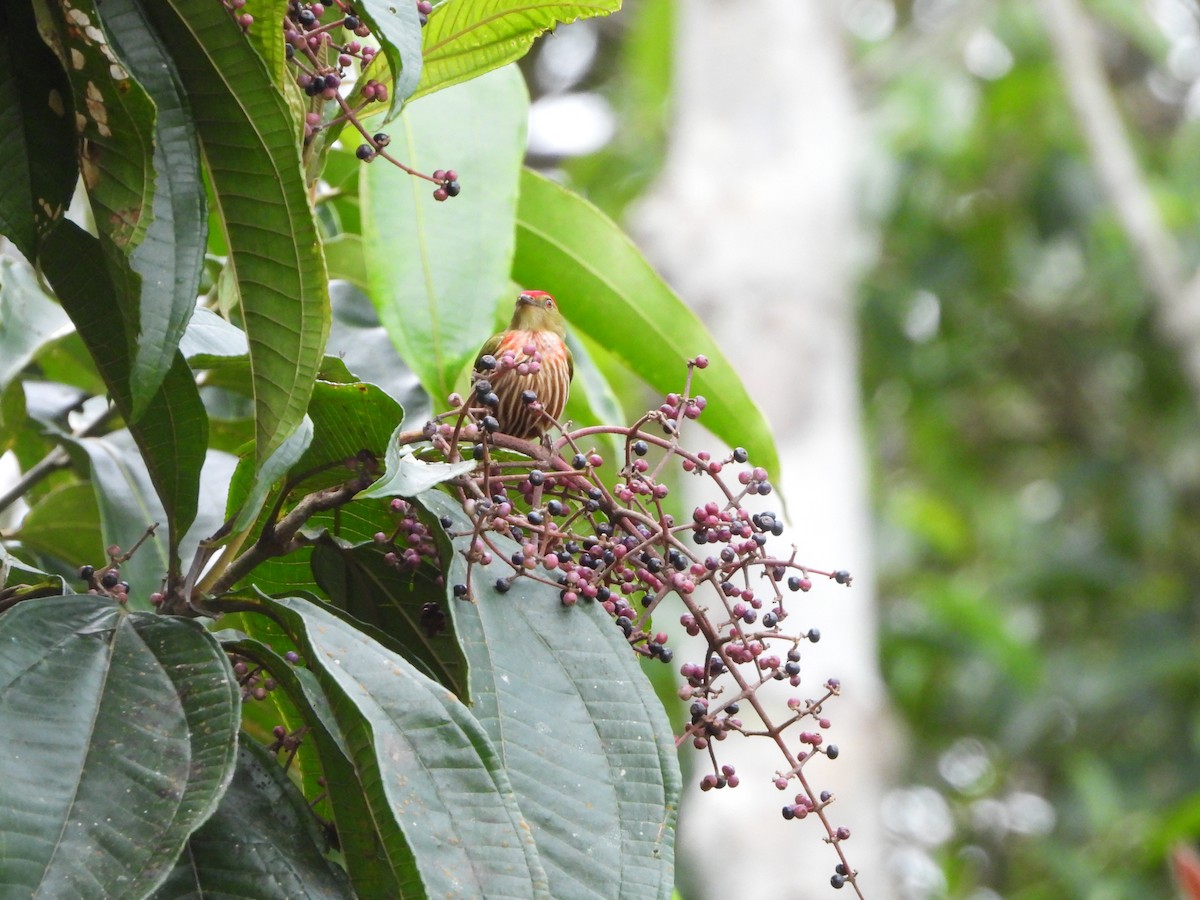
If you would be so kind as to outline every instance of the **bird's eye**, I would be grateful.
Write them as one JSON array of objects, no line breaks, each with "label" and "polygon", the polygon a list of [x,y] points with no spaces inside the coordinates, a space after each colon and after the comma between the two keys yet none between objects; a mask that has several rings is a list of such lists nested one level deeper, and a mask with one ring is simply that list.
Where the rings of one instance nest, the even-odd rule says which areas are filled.
[{"label": "bird's eye", "polygon": [[554,307],[554,300],[551,298],[546,298],[544,302],[545,308],[550,309]]}]

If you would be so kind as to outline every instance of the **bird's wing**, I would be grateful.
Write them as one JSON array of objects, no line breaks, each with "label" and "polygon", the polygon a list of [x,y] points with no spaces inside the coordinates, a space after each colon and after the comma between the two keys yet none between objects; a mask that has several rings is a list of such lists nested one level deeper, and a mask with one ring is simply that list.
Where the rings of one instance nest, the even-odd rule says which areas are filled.
[{"label": "bird's wing", "polygon": [[501,345],[503,337],[503,332],[494,335],[485,342],[481,348],[475,362],[475,369],[479,369],[479,361],[483,356],[488,355],[495,356]]}]

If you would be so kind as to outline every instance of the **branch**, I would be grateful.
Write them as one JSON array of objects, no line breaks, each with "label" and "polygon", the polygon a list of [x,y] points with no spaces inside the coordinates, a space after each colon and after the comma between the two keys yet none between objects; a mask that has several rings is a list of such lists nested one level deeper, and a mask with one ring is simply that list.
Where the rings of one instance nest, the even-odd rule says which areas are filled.
[{"label": "branch", "polygon": [[308,519],[316,513],[346,504],[368,485],[356,481],[314,492],[301,499],[274,527],[268,526],[258,540],[241,556],[234,560],[209,590],[212,595],[218,596],[226,591],[257,566],[269,558],[286,554],[296,548],[296,534]]}]

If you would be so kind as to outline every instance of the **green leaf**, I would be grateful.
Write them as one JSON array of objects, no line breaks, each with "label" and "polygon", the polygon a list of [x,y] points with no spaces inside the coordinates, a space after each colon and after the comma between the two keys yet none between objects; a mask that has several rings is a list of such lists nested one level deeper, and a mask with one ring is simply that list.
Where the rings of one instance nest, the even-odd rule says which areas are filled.
[{"label": "green leaf", "polygon": [[368,289],[364,251],[361,237],[356,234],[343,233],[324,242],[324,250],[331,279],[344,279],[363,291]]},{"label": "green leaf", "polygon": [[106,546],[101,535],[100,518],[96,497],[91,484],[84,482],[72,482],[55,488],[33,506],[26,515],[15,535],[22,545],[35,553],[55,559],[68,566],[79,566],[84,564],[103,565],[107,563],[104,551]]},{"label": "green leaf", "polygon": [[[401,881],[413,876],[410,862],[402,871],[396,870],[386,855],[380,852],[381,842],[376,820],[369,805],[345,740],[315,674],[301,663],[289,666],[281,657],[291,646],[291,640],[278,623],[256,611],[231,614],[227,618],[254,638],[227,642],[227,647],[255,664],[264,666],[278,682],[279,689],[268,695],[268,702],[281,703],[273,696],[283,691],[287,697],[287,706],[303,715],[302,724],[309,728],[297,756],[302,763],[306,754],[315,748],[323,784],[314,784],[315,770],[307,768],[300,772],[302,785],[308,792],[315,786],[325,796],[318,802],[331,818],[349,876],[359,897],[402,897]],[[310,802],[317,802],[309,793]]]},{"label": "green leaf", "polygon": [[383,457],[391,433],[404,413],[396,402],[378,386],[356,382],[345,384],[317,381],[311,398],[307,422],[272,457],[257,476],[246,470],[246,460],[235,479],[236,489],[230,493],[230,507],[240,506],[234,532],[248,527],[259,512],[270,488],[291,472],[290,490],[306,493],[345,482],[350,475],[346,464],[368,465],[368,460],[359,457],[364,452],[369,459]]},{"label": "green leaf", "polygon": [[401,886],[396,896],[448,895],[530,897],[544,895],[544,876],[495,749],[473,716],[442,686],[420,674],[409,663],[330,611],[297,597],[277,601],[261,598],[251,602],[282,624],[317,677],[346,743],[379,833],[380,851]]},{"label": "green leaf", "polygon": [[[242,709],[242,740],[250,739],[266,746],[277,741],[276,727],[282,724],[289,734],[301,730],[313,719],[298,680],[301,676],[314,683],[313,691],[321,697],[311,672],[303,668],[302,660],[289,664],[285,655],[295,650],[293,643],[276,623],[262,615],[236,613],[221,617],[222,629],[213,633],[224,649],[246,665],[248,672],[261,668],[262,682],[271,677],[277,685],[261,699],[251,693],[252,702],[244,702]],[[327,819],[331,812],[329,804],[321,795],[325,793],[320,755],[321,740],[301,740],[294,753],[282,751],[291,757],[287,767],[289,777],[309,800],[315,813]]]},{"label": "green leaf", "polygon": [[25,586],[35,591],[39,597],[51,594],[61,595],[65,593],[66,587],[64,580],[58,576],[48,574],[22,561],[8,552],[4,545],[0,543],[0,588],[11,588]]},{"label": "green leaf", "polygon": [[195,621],[127,612],[115,603],[76,595],[23,602],[0,617],[0,809],[0,843],[4,848],[5,890],[30,896],[141,896],[165,879],[190,833],[210,817],[233,774],[240,693],[219,644]]},{"label": "green leaf", "polygon": [[253,15],[254,24],[244,32],[246,40],[252,44],[264,61],[275,85],[280,91],[289,83],[295,84],[294,75],[290,76],[286,50],[287,42],[280,40],[279,28],[264,27],[264,23],[282,23],[291,0],[250,0],[235,15],[246,13]]},{"label": "green leaf", "polygon": [[567,320],[662,393],[681,390],[686,380],[686,361],[703,353],[711,365],[694,373],[692,393],[706,396],[708,405],[701,419],[703,425],[728,444],[747,448],[752,462],[778,475],[778,454],[766,420],[729,362],[698,318],[653,270],[627,236],[609,219],[587,201],[530,170],[523,171],[512,278],[524,286],[548,289],[556,296]]},{"label": "green leaf", "polygon": [[[167,567],[172,574],[178,571],[177,547],[197,514],[200,475],[207,446],[207,418],[191,372],[177,351],[172,365],[141,418],[132,420],[129,375],[131,362],[121,326],[123,313],[116,301],[111,281],[105,277],[100,244],[71,221],[62,221],[47,239],[42,257],[44,270],[98,368],[140,451],[145,466],[166,515],[142,522],[142,531],[153,521],[165,522],[168,528]],[[103,509],[105,497],[99,497]]]},{"label": "green leaf", "polygon": [[394,77],[390,100],[391,104],[385,122],[394,119],[400,112],[404,102],[413,94],[421,77],[422,67],[422,30],[415,2],[394,2],[390,0],[359,0],[355,7],[371,27],[373,36],[378,40],[387,60],[390,72]]},{"label": "green leaf", "polygon": [[141,278],[131,380],[133,418],[140,416],[171,367],[176,348],[192,314],[204,264],[208,215],[195,126],[186,96],[182,92],[173,60],[155,35],[136,0],[105,0],[101,16],[117,52],[152,101],[155,109],[152,158],[154,185],[151,209],[143,211],[150,218],[142,240],[130,255],[130,266]]},{"label": "green leaf", "polygon": [[[554,585],[520,578],[502,595],[483,569],[476,567],[469,586],[473,602],[448,598],[468,660],[474,713],[491,737],[511,779],[521,811],[530,824],[554,897],[672,897],[674,828],[681,786],[673,735],[662,706],[619,629],[596,603],[563,608]],[[467,583],[464,551],[471,543],[473,531],[460,506],[445,494],[433,490],[419,498],[431,513],[455,520],[454,556],[447,583]],[[514,542],[493,533],[498,552],[505,555],[519,548]]]},{"label": "green leaf", "polygon": [[[21,381],[16,381],[9,384],[6,388],[0,389],[0,456],[21,445],[23,439],[28,439],[32,437],[25,398],[24,387]],[[20,463],[20,454],[16,454]]]},{"label": "green leaf", "polygon": [[78,174],[77,142],[71,108],[71,90],[61,65],[39,35],[30,2],[0,3],[0,234],[6,235],[29,260],[36,258],[40,238],[67,208]]},{"label": "green leaf", "polygon": [[407,107],[398,122],[391,145],[417,170],[453,167],[463,180],[463,193],[441,205],[433,200],[429,183],[404,174],[395,167],[377,161],[366,167],[362,175],[363,243],[372,301],[399,354],[417,374],[427,391],[440,403],[453,389],[456,379],[491,332],[496,303],[507,293],[519,165],[523,155],[528,98],[520,73],[513,68],[478,79],[425,102]]},{"label": "green leaf", "polygon": [[466,675],[466,660],[451,628],[441,627],[431,633],[426,606],[432,603],[441,608],[445,599],[445,589],[436,585],[428,570],[404,571],[386,563],[380,550],[370,545],[346,550],[323,542],[315,548],[312,563],[314,577],[334,604],[359,620],[374,625],[394,640],[403,650],[403,656],[461,698],[469,697]]},{"label": "green leaf", "polygon": [[217,209],[230,247],[228,265],[234,274],[241,317],[248,340],[255,407],[256,461],[260,467],[301,422],[322,359],[330,318],[326,271],[303,173],[295,126],[285,99],[275,87],[266,66],[223,5],[170,0],[147,5],[147,11],[179,68],[179,75],[189,97],[215,191]]},{"label": "green leaf", "polygon": [[400,359],[369,298],[364,292],[347,282],[333,282],[330,289],[334,317],[327,351],[340,357],[361,381],[378,385],[400,404],[404,411],[405,421],[424,422],[431,416],[430,399],[412,370]]},{"label": "green leaf", "polygon": [[268,494],[285,476],[309,447],[313,439],[313,425],[311,419],[305,417],[301,424],[264,464],[256,474],[253,470],[252,460],[246,458],[241,461],[231,481],[226,510],[229,517],[236,516],[232,529],[232,533],[239,533],[250,527],[259,515]]},{"label": "green leaf", "polygon": [[324,858],[327,844],[307,803],[278,762],[264,748],[253,742],[243,742],[237,750],[237,766],[231,783],[214,815],[192,835],[169,878],[152,896],[153,900],[222,895],[270,900],[322,900],[354,897],[342,872]]},{"label": "green leaf", "polygon": [[0,258],[0,392],[4,389],[36,355],[40,348],[70,327],[70,321],[60,306],[49,297],[38,281],[33,269],[23,260],[7,256]]},{"label": "green leaf", "polygon": [[[467,460],[451,463],[427,462],[416,457],[410,445],[402,445],[393,438],[388,443],[385,474],[371,487],[357,495],[359,499],[395,497],[413,497],[439,484],[472,471],[477,466],[474,461]],[[402,429],[398,427],[395,434],[400,435]]]},{"label": "green leaf", "polygon": [[[126,413],[131,421],[139,418],[172,361],[173,346],[160,351],[138,341],[142,325],[159,317],[160,298],[170,301],[171,291],[164,289],[162,259],[171,257],[171,247],[162,245],[163,222],[156,225],[160,239],[143,254],[139,252],[158,211],[170,214],[171,204],[169,198],[156,208],[158,181],[155,164],[168,162],[163,151],[156,147],[157,116],[154,101],[115,51],[93,0],[82,0],[70,7],[48,3],[45,24],[50,27],[48,38],[59,55],[71,84],[80,143],[80,168],[114,297],[122,312],[116,323],[121,326],[131,362],[128,373],[130,406]],[[143,309],[143,274],[159,281],[154,290],[147,291],[148,308]],[[158,358],[148,367],[148,353]],[[163,173],[161,180],[165,186],[170,175]],[[183,162],[175,156],[171,163]]]},{"label": "green leaf", "polygon": [[[179,349],[190,362],[198,357],[209,358],[232,358],[248,356],[248,344],[244,332],[224,319],[216,313],[202,307],[197,307],[181,340]],[[197,368],[205,367],[197,362]]]},{"label": "green leaf", "polygon": [[[341,384],[319,381],[315,384],[309,411],[314,423],[314,440],[296,465],[299,470],[306,471],[351,461],[364,451],[373,457],[382,457],[389,446],[390,438],[403,416],[403,411],[397,402],[379,387],[359,382]],[[342,467],[334,482],[345,480],[346,469]]]},{"label": "green leaf", "polygon": [[[157,496],[143,461],[126,430],[92,438],[63,438],[68,445],[85,451],[90,465],[91,485],[100,513],[101,533],[105,548],[114,544],[127,550],[143,537],[151,526],[158,525],[158,531],[144,542],[133,556],[121,566],[122,579],[131,584],[130,603],[133,608],[149,610],[148,594],[160,589],[168,573],[170,552],[163,528],[168,517]],[[90,560],[66,560],[77,564]]]},{"label": "green leaf", "polygon": [[621,8],[621,0],[593,0],[589,2],[529,2],[525,0],[446,0],[435,7],[424,30],[424,70],[414,98],[472,79],[523,57],[536,37],[557,25],[614,12]]}]

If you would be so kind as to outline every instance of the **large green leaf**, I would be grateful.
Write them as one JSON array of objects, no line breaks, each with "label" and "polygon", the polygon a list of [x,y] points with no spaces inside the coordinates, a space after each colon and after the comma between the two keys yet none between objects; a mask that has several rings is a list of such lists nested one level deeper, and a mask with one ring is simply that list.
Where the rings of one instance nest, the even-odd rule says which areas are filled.
[{"label": "large green leaf", "polygon": [[0,258],[0,390],[4,389],[9,383],[33,358],[41,347],[62,331],[69,329],[70,323],[62,308],[47,296],[30,265],[23,260],[7,256]]},{"label": "large green leaf", "polygon": [[[310,800],[328,813],[347,871],[359,897],[405,897],[400,885],[414,876],[410,858],[397,867],[396,860],[380,852],[381,842],[378,827],[344,738],[315,674],[301,662],[292,667],[280,656],[294,645],[279,623],[256,611],[229,615],[228,620],[252,638],[226,642],[227,647],[244,658],[267,668],[280,686],[268,696],[266,703],[273,703],[284,715],[285,728],[308,727],[296,761],[305,766],[299,773],[300,783]],[[315,763],[305,756],[315,750],[319,758]],[[303,717],[298,722],[289,718],[291,710]],[[252,717],[256,711],[251,706],[247,713]],[[274,695],[286,694],[286,701]]]},{"label": "large green leaf", "polygon": [[[530,824],[554,897],[668,897],[672,896],[674,832],[681,782],[671,728],[661,704],[619,629],[597,604],[563,607],[557,587],[527,578],[517,580],[508,593],[497,592],[486,568],[475,567],[469,586],[473,602],[447,596],[468,659],[474,712],[493,740],[515,790],[521,811]],[[464,552],[474,533],[460,506],[443,493],[432,490],[418,498],[434,515],[452,517],[458,533],[448,582],[467,583]],[[500,555],[520,549],[514,542],[495,534],[491,535]]]},{"label": "large green leaf", "polygon": [[342,384],[318,380],[314,387],[307,421],[272,457],[258,474],[249,471],[250,459],[243,460],[229,496],[229,513],[238,512],[234,530],[239,531],[249,526],[258,514],[271,487],[287,477],[293,489],[304,493],[346,482],[360,453],[376,459],[383,456],[392,433],[404,412],[389,395],[377,386],[358,382]]},{"label": "large green leaf", "polygon": [[121,59],[152,100],[155,108],[152,155],[154,186],[151,208],[142,214],[149,217],[143,240],[131,253],[130,265],[141,277],[131,377],[133,417],[140,416],[171,367],[177,347],[193,311],[204,262],[208,216],[194,121],[171,57],[155,35],[136,0],[106,0],[100,10],[107,31]]},{"label": "large green leaf", "polygon": [[305,800],[279,764],[263,747],[251,741],[239,745],[235,774],[216,812],[189,840],[180,859],[166,882],[152,895],[153,899],[231,896],[270,900],[329,900],[353,897],[343,873],[325,858],[327,844]]},{"label": "large green leaf", "polygon": [[405,421],[422,422],[428,420],[431,412],[430,399],[413,371],[400,359],[369,298],[364,292],[348,282],[334,281],[330,287],[334,318],[327,353],[338,355],[361,381],[378,385],[400,404],[404,411]]},{"label": "large green leaf", "polygon": [[295,642],[328,699],[332,714],[345,741],[381,840],[380,852],[397,877],[397,896],[545,896],[545,878],[497,753],[475,717],[442,686],[420,674],[406,661],[333,612],[298,597],[275,601],[263,598],[252,602],[281,623]]},{"label": "large green leaf", "polygon": [[439,205],[432,197],[430,183],[413,178],[379,160],[366,167],[362,175],[363,245],[372,301],[400,356],[412,367],[438,407],[453,388],[457,377],[492,331],[495,305],[507,291],[512,247],[510,231],[516,209],[518,174],[523,155],[528,98],[520,73],[512,69],[491,74],[404,109],[392,142],[416,169],[455,168],[463,181],[462,195]]},{"label": "large green leaf", "polygon": [[47,238],[42,257],[43,268],[64,308],[68,312],[104,379],[116,406],[125,418],[166,516],[143,521],[142,530],[156,520],[167,525],[167,567],[172,573],[178,569],[177,547],[195,517],[198,504],[199,482],[207,445],[207,418],[190,370],[180,353],[175,352],[172,365],[141,418],[132,420],[129,380],[131,361],[121,322],[123,315],[110,280],[106,278],[99,242],[70,221],[62,221]]},{"label": "large green leaf", "polygon": [[[86,454],[90,471],[90,482],[100,514],[100,533],[105,547],[115,545],[129,551],[144,536],[150,527],[157,525],[157,529],[120,568],[121,577],[130,584],[129,603],[135,609],[150,610],[149,595],[161,589],[170,567],[168,540],[163,526],[168,517],[157,496],[143,461],[127,431],[118,431],[101,437],[79,438],[67,437],[63,439],[69,448],[77,448]],[[67,559],[67,563],[78,565],[85,563],[107,563],[107,559]]]},{"label": "large green leaf", "polygon": [[[155,173],[156,165],[186,167],[186,161],[178,151],[181,142],[169,141],[170,156],[156,139],[158,130],[155,103],[110,42],[94,0],[80,0],[74,6],[47,4],[43,21],[51,44],[60,55],[72,88],[77,126],[81,136],[80,166],[113,295],[122,315],[108,327],[120,326],[127,344],[129,407],[125,412],[131,421],[140,417],[172,362],[174,345],[159,347],[139,339],[144,324],[152,324],[148,339],[165,340],[168,330],[153,326],[169,321],[174,290],[175,234],[170,220],[175,211],[170,196],[158,200],[159,189],[169,189],[171,172]],[[198,163],[194,146],[191,153],[191,191],[198,182]],[[126,14],[122,19],[127,33],[138,30]],[[142,250],[151,228],[155,229],[156,241]],[[143,67],[147,67],[144,39],[140,42]],[[167,215],[166,222],[155,222],[159,213]],[[193,230],[200,225],[193,216],[190,224]],[[192,242],[192,255],[200,249]],[[169,75],[158,78],[170,84]],[[178,324],[175,341],[183,327]]]},{"label": "large green leaf", "polygon": [[703,353],[710,359],[709,368],[695,372],[691,390],[709,400],[700,422],[713,433],[732,446],[745,446],[753,463],[778,474],[778,454],[766,420],[730,363],[699,319],[660,278],[620,228],[586,200],[530,170],[523,171],[512,278],[527,287],[540,287],[555,293],[567,320],[661,392],[681,391],[686,378],[685,361]]},{"label": "large green leaf", "polygon": [[431,603],[444,609],[445,589],[426,571],[410,572],[388,565],[379,549],[367,546],[350,549],[323,543],[315,548],[312,563],[313,575],[334,604],[358,619],[378,627],[403,647],[405,658],[460,697],[467,697],[466,661],[447,619],[445,628],[429,629],[424,607]]},{"label": "large green leaf", "polygon": [[76,481],[56,487],[30,508],[15,536],[23,546],[44,557],[50,557],[68,565],[80,566],[84,564],[101,565],[106,563],[97,499],[91,485],[86,482]]},{"label": "large green leaf", "polygon": [[[371,384],[357,383],[339,384],[319,380],[314,387],[309,412],[314,424],[314,440],[297,463],[299,471],[313,470],[341,462],[351,461],[363,451],[377,458],[383,457],[393,432],[404,415],[399,404],[380,388]],[[344,467],[339,480],[345,480]]]},{"label": "large green leaf", "polygon": [[542,0],[446,0],[434,7],[424,33],[424,70],[414,98],[476,77],[522,57],[537,36],[559,24],[567,24],[578,19],[610,14],[620,9],[621,0],[592,0],[588,2],[550,2]]},{"label": "large green leaf", "polygon": [[255,408],[256,460],[260,466],[301,422],[322,359],[330,318],[325,266],[304,179],[294,120],[263,61],[223,5],[170,0],[145,7],[177,65],[189,98],[215,190],[216,204],[230,251],[227,265],[233,273],[242,322],[248,339]]},{"label": "large green leaf", "polygon": [[65,210],[79,173],[70,88],[60,63],[39,36],[30,2],[0,3],[0,234],[7,236],[28,259],[36,259],[38,239]]},{"label": "large green leaf", "polygon": [[0,809],[4,892],[13,896],[140,896],[163,881],[190,834],[210,816],[233,775],[240,696],[227,661],[215,640],[195,621],[128,612],[116,604],[90,596],[71,596],[22,602],[0,617]]}]

